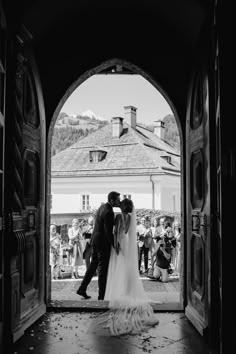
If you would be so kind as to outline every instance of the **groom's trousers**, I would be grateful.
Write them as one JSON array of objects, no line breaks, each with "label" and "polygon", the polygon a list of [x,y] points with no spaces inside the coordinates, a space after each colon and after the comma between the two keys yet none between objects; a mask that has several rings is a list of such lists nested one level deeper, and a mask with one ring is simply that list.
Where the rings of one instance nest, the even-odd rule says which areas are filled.
[{"label": "groom's trousers", "polygon": [[90,282],[96,271],[97,269],[98,271],[98,300],[103,300],[105,295],[107,277],[108,269],[110,254],[110,248],[111,247],[102,249],[97,247],[98,246],[94,245],[92,247],[92,255],[91,262],[87,270],[80,286],[79,289],[86,292],[88,286]]}]

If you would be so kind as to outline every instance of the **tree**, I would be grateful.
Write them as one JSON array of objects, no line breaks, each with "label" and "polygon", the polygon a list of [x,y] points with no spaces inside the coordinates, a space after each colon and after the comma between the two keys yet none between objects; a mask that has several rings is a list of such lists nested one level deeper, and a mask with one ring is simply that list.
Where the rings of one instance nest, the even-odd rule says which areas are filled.
[{"label": "tree", "polygon": [[163,118],[163,122],[165,123],[165,130],[164,139],[177,149],[180,150],[180,139],[178,129],[175,118],[173,115],[169,114]]}]

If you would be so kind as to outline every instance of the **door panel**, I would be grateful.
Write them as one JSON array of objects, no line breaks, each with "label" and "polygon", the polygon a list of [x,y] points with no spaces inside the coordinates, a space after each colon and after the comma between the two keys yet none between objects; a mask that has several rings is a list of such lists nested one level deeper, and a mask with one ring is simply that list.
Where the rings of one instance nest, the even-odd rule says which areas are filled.
[{"label": "door panel", "polygon": [[187,295],[187,300],[186,315],[201,334],[203,335],[208,328],[209,316],[208,300],[209,292],[210,248],[210,150],[209,141],[210,137],[209,124],[209,90],[207,73],[202,63],[197,69],[193,79],[193,83],[191,93],[188,104],[188,112],[186,130],[186,173],[187,193],[186,191],[187,203]]},{"label": "door panel", "polygon": [[10,269],[11,287],[11,328],[13,341],[15,341],[23,334],[25,329],[30,325],[46,311],[45,299],[45,267],[44,262],[45,234],[44,230],[45,186],[45,124],[44,109],[41,89],[36,66],[28,44],[30,38],[27,33],[19,34],[17,48],[17,57],[14,93],[14,100],[12,130],[12,163],[11,161],[12,179],[12,196],[9,229],[11,236],[11,243],[15,246],[7,245],[11,251]]},{"label": "door panel", "polygon": [[3,13],[1,7],[1,0],[0,3],[0,353],[2,345],[3,337],[4,303],[4,248],[4,235],[3,224],[4,202],[4,157],[5,135],[5,66],[6,60],[5,56],[6,50],[6,32],[5,21]]}]

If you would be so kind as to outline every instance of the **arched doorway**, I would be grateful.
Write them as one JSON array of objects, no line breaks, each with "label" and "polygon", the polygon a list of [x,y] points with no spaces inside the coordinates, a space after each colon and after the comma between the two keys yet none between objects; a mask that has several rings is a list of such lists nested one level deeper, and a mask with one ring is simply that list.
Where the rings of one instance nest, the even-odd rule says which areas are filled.
[{"label": "arched doorway", "polygon": [[[219,218],[219,225],[215,238],[211,230],[212,224],[210,224],[212,217],[215,221],[215,215],[209,215],[210,209],[202,215],[198,215],[199,210],[196,210],[196,218],[191,216],[191,210],[189,210],[187,215],[188,225],[185,229],[186,232],[188,227],[188,234],[192,235],[192,228],[191,221],[197,221],[194,224],[195,230],[198,235],[202,233],[203,237],[194,235],[192,242],[190,237],[189,248],[190,252],[194,253],[194,249],[198,252],[201,266],[197,265],[198,257],[195,257],[193,264],[195,264],[190,273],[188,286],[190,290],[190,298],[191,306],[189,306],[197,309],[196,302],[209,302],[208,315],[204,316],[205,308],[204,306],[200,306],[196,311],[192,311],[189,307],[189,314],[192,315],[192,320],[196,319],[196,326],[203,332],[208,329],[208,320],[213,312],[212,307],[214,303],[215,295],[214,289],[216,290],[219,297],[217,304],[222,303],[222,280],[223,274],[219,274],[218,270],[214,278],[218,283],[214,286],[212,286],[213,282],[211,277],[214,267],[203,267],[205,261],[213,266],[211,255],[207,248],[204,250],[205,246],[209,247],[209,241],[211,238],[219,244],[219,249],[218,251],[217,246],[213,247],[214,258],[216,265],[222,254],[222,250],[221,248],[223,241],[221,237],[223,232],[228,235],[229,225],[231,224],[232,216],[231,218],[232,213],[225,202],[223,215],[221,212],[222,200],[223,196],[231,195],[231,189],[233,178],[233,167],[231,168],[231,164],[233,160],[234,152],[232,143],[233,139],[229,127],[230,119],[225,117],[231,117],[231,112],[229,112],[231,97],[226,95],[220,97],[219,92],[219,81],[221,81],[221,90],[228,93],[228,86],[225,81],[225,77],[232,77],[230,72],[231,67],[228,62],[227,53],[229,56],[229,48],[228,39],[229,31],[223,26],[221,27],[222,16],[219,10],[216,17],[212,10],[212,5],[206,6],[212,15],[212,17],[208,23],[208,29],[211,29],[213,25],[214,31],[204,31],[204,35],[208,44],[200,48],[198,45],[202,40],[199,35],[206,12],[202,11],[200,16],[195,10],[195,7],[191,8],[190,14],[194,15],[193,17],[185,16],[186,21],[184,24],[181,20],[181,17],[173,15],[174,23],[173,21],[174,26],[169,26],[173,19],[166,20],[163,22],[158,20],[162,16],[162,21],[165,16],[161,15],[165,14],[169,14],[169,5],[165,4],[166,8],[166,12],[161,12],[156,9],[150,8],[149,11],[153,13],[153,18],[151,15],[149,23],[154,23],[152,31],[148,32],[140,25],[140,32],[137,32],[136,41],[133,42],[134,44],[140,41],[141,36],[144,32],[144,38],[150,39],[150,48],[153,48],[153,44],[157,42],[159,37],[157,35],[158,33],[162,35],[163,28],[168,28],[170,36],[163,36],[163,41],[171,50],[167,52],[169,58],[166,62],[166,57],[162,60],[158,61],[158,54],[153,55],[153,59],[150,63],[150,58],[143,49],[148,49],[148,47],[143,46],[139,47],[137,51],[133,51],[133,45],[129,52],[129,58],[133,58],[136,54],[139,62],[143,62],[148,68],[152,67],[155,77],[161,76],[162,68],[165,73],[162,77],[162,84],[167,77],[168,84],[167,85],[169,94],[174,92],[173,96],[175,105],[183,108],[181,118],[182,122],[183,132],[185,131],[184,127],[185,115],[185,109],[187,109],[189,121],[194,120],[192,132],[189,135],[189,139],[196,137],[197,133],[204,134],[205,139],[209,138],[209,128],[213,135],[213,140],[211,140],[211,144],[212,148],[211,153],[212,160],[209,164],[209,153],[205,154],[205,152],[197,154],[193,154],[192,159],[189,151],[186,158],[186,165],[192,160],[192,166],[197,175],[197,179],[193,178],[194,174],[191,173],[191,166],[188,171],[188,176],[193,176],[188,178],[189,184],[185,184],[185,188],[190,190],[186,204],[191,203],[190,197],[197,197],[198,199],[197,206],[205,191],[209,191],[209,187],[211,187],[213,192],[211,196],[218,194],[219,202],[219,208],[213,207],[212,210],[214,211],[218,210],[217,218]],[[61,32],[56,33],[54,38],[57,37],[58,41],[53,47],[53,44],[56,42],[46,38],[49,33],[46,29],[42,35],[41,46],[34,42],[35,46],[37,49],[37,58],[41,65],[41,77],[45,76],[44,79],[45,85],[43,86],[48,88],[48,91],[45,90],[45,98],[48,93],[47,104],[47,111],[49,112],[48,125],[52,114],[50,110],[54,111],[56,94],[51,94],[56,86],[56,79],[58,76],[59,69],[62,67],[66,67],[66,64],[71,63],[71,59],[67,61],[61,60],[60,62],[56,56],[51,55],[57,45],[58,49],[63,41],[61,37],[62,33],[64,34],[63,40],[66,42],[72,31],[76,37],[78,32],[69,30],[63,26]],[[192,88],[190,87],[189,72],[192,73],[193,68],[199,69],[197,64],[192,62],[192,59],[199,56],[205,56],[209,59],[208,55],[210,50],[210,63],[205,57],[204,61],[209,63],[206,71],[204,71],[211,80],[211,88],[210,97],[206,98],[210,100],[210,106],[211,124],[213,121],[213,125],[210,129],[206,122],[205,117],[209,117],[209,112],[205,112],[204,118],[199,125],[191,116],[194,116],[198,109],[196,111],[190,109],[193,102],[191,97],[195,96],[195,92],[199,92],[197,94],[200,103],[201,90],[198,85]],[[123,42],[123,38],[128,38],[124,35],[127,30],[129,34],[128,28],[131,28],[130,23],[127,22],[129,26],[126,26],[121,36],[119,25],[117,28],[117,39],[121,39],[118,43],[114,41],[113,49],[113,53],[125,53],[120,50],[124,47]],[[217,163],[217,171],[219,179],[216,188],[215,179],[208,175],[207,179],[201,177],[205,170],[209,172],[209,170],[214,173],[214,160],[215,152],[214,150],[217,146],[219,150],[217,155],[219,159]],[[87,70],[87,65],[90,65],[94,56],[94,51],[90,51],[81,61],[80,71]],[[184,79],[184,84],[179,96],[176,88],[179,84],[179,80],[175,80],[176,76],[180,80]],[[219,50],[215,40],[216,32],[218,31],[223,35],[220,39]],[[103,54],[99,54],[94,61],[105,58],[109,50],[105,50]],[[228,290],[230,289],[230,285],[224,282],[226,291],[226,302],[230,304],[230,301],[227,301]],[[189,8],[188,11],[182,3],[182,8],[179,8],[181,14],[189,13]],[[51,52],[49,52],[48,58],[45,59],[45,48],[52,48]],[[223,64],[219,70],[218,57],[220,51],[220,53]],[[221,165],[221,157],[224,163],[226,160],[226,166],[222,174]],[[55,65],[55,69],[52,76],[48,74],[52,67],[56,62],[57,66]],[[218,144],[215,143],[214,138],[214,133],[217,126],[217,134]],[[188,147],[190,141],[185,139],[185,134],[182,135],[184,136],[183,143]],[[51,17],[51,30],[53,27],[57,29],[61,26],[55,26],[55,22],[53,22]],[[173,41],[172,44],[176,39],[176,46],[169,45],[169,40],[171,37]],[[134,18],[136,22],[143,18],[143,13],[141,8],[142,15]],[[107,33],[107,22],[104,20],[104,34]],[[86,36],[82,35],[84,42],[91,43]],[[11,123],[12,110],[9,114],[9,106],[7,115],[10,119],[9,120]],[[210,288],[211,292],[206,292],[202,285],[204,281],[204,287]],[[104,18],[108,15],[109,17],[112,13],[105,12],[103,8]],[[63,77],[62,82],[67,83],[65,76],[67,76],[67,71]],[[9,72],[14,76],[14,70],[8,67]],[[62,17],[58,16],[54,16],[59,23]],[[129,49],[130,41],[128,40],[125,50]],[[224,262],[228,265],[227,254],[224,258]],[[203,278],[202,275],[204,270],[210,271],[211,273],[205,273]],[[190,95],[186,105],[185,95]],[[169,63],[174,64],[170,72]],[[220,114],[224,115],[225,119],[220,119]],[[221,224],[221,219],[222,215],[225,222]],[[197,26],[190,20],[194,18],[197,21],[194,21]],[[104,40],[104,47],[108,48],[107,44]],[[206,183],[207,188],[203,189],[202,186]],[[177,36],[173,36],[173,31],[176,31]],[[227,323],[224,319],[225,327],[227,329]],[[182,56],[178,57],[177,52],[182,54]],[[192,154],[194,151],[193,147],[190,148]],[[162,24],[156,29],[156,24]],[[217,326],[219,323],[219,319],[216,315],[217,319]],[[37,26],[33,28],[37,33]],[[79,58],[75,56],[75,63]],[[191,180],[193,183],[193,188],[191,189]],[[49,17],[51,12],[46,11]],[[202,80],[200,80],[200,88],[202,85]],[[72,23],[70,15],[69,18],[70,23]],[[111,18],[111,25],[113,20],[112,15]],[[187,66],[186,71],[182,69]],[[186,238],[189,237],[185,231]],[[74,46],[75,41],[71,40]],[[228,312],[230,305],[227,305]],[[112,12],[117,14],[117,10]],[[224,53],[226,47],[226,57]],[[6,135],[10,138],[10,133]],[[213,308],[217,310],[217,305]],[[195,200],[193,205],[196,207]],[[160,68],[155,71],[156,67]],[[184,154],[187,152],[183,149]],[[9,290],[8,296],[11,295]],[[210,328],[211,330],[211,323],[209,323]],[[225,16],[227,12],[223,12]],[[41,60],[43,56],[45,60]],[[49,80],[45,80],[46,76]],[[221,142],[223,146],[219,146]],[[202,321],[202,317],[206,318]],[[214,69],[217,65],[217,70]],[[53,11],[55,14],[55,7]],[[94,38],[94,43],[96,40],[94,36]],[[51,87],[53,89],[49,92]],[[8,143],[7,147],[11,145]],[[206,155],[206,160],[204,163],[205,157]],[[210,197],[208,193],[207,198]],[[206,260],[207,255],[209,259]],[[222,130],[222,126],[225,128]],[[202,143],[205,140],[201,140]],[[39,52],[42,56],[40,57]],[[143,54],[138,54],[142,52]],[[227,240],[227,235],[225,239]]]},{"label": "arched doorway", "polygon": [[[176,110],[170,100],[160,87],[148,74],[138,67],[130,63],[120,59],[113,59],[107,61],[83,74],[78,80],[70,86],[66,93],[61,100],[53,116],[49,130],[48,139],[48,164],[51,160],[52,138],[54,126],[59,113],[63,105],[67,99],[75,89],[93,75],[103,74],[110,75],[118,74],[122,72],[122,74],[134,74],[142,76],[146,80],[155,87],[155,89],[161,93],[169,104],[171,108],[175,115],[175,119],[177,124],[180,138],[180,147],[181,151],[180,153],[182,158],[183,152],[183,143],[182,130],[178,116]],[[178,309],[183,308],[183,295],[184,283],[182,275],[181,278],[181,292],[179,301],[177,306],[169,303],[164,304],[163,309],[167,310]],[[51,199],[51,177],[52,176],[48,175],[47,187],[48,191],[48,198]],[[181,157],[181,191],[183,188],[183,160]],[[47,219],[47,230],[49,229],[50,219],[49,211],[48,210]],[[180,192],[181,198],[181,211],[184,207],[184,201],[181,193]],[[50,301],[50,284],[48,284],[48,292],[47,297]],[[181,225],[184,225],[184,220],[183,213],[181,213]],[[51,169],[50,163],[48,166],[48,170],[50,173]],[[182,240],[184,240],[184,236],[182,233]],[[184,262],[182,257],[182,267]],[[181,274],[184,274],[182,270]]]}]

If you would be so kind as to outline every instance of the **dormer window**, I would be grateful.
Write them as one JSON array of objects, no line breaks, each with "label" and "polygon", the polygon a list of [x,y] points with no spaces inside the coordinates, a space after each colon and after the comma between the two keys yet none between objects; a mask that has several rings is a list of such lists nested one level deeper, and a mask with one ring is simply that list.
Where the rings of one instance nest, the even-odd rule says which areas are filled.
[{"label": "dormer window", "polygon": [[161,157],[165,160],[166,160],[167,163],[171,164],[171,156],[167,155],[162,155]]},{"label": "dormer window", "polygon": [[96,163],[101,161],[105,159],[107,152],[102,150],[91,150],[93,151],[89,151],[89,158],[90,162],[96,162]]}]

